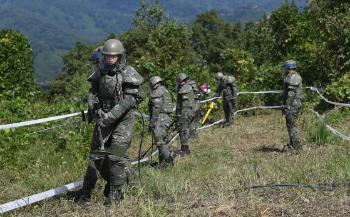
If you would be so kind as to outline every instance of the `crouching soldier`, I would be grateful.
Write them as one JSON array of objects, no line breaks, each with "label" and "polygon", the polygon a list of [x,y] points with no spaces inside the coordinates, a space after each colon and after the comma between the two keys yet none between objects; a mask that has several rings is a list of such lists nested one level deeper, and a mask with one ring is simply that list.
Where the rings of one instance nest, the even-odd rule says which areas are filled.
[{"label": "crouching soldier", "polygon": [[106,181],[104,192],[105,200],[105,205],[111,205],[112,203],[121,201],[124,197],[122,189],[127,177],[126,173],[130,165],[130,159],[128,153],[132,138],[134,121],[134,108],[142,101],[144,97],[140,88],[143,83],[144,79],[133,67],[125,65],[125,51],[121,41],[114,39],[110,39],[105,42],[101,52],[104,58],[99,67],[88,79],[91,83],[91,88],[88,95],[89,112],[96,118],[96,124],[93,133],[88,166],[84,179],[82,189],[69,193],[68,197],[76,201],[82,201],[89,200],[99,175]]},{"label": "crouching soldier", "polygon": [[171,95],[167,89],[162,85],[162,78],[158,76],[154,76],[150,78],[150,89],[151,91],[149,103],[150,123],[150,129],[152,130],[154,141],[159,151],[159,161],[158,168],[166,167],[173,164],[173,157],[172,157],[167,144],[168,134],[168,130],[171,124],[172,120],[170,115],[174,110],[174,108]]}]

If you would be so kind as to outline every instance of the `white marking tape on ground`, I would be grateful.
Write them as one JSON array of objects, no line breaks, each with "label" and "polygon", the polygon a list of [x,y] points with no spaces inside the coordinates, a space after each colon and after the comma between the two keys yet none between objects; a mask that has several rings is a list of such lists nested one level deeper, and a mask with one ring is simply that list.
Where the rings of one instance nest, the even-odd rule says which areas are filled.
[{"label": "white marking tape on ground", "polygon": [[350,104],[344,103],[340,103],[331,101],[324,97],[317,88],[313,87],[307,87],[305,88],[315,92],[325,101],[330,104],[336,105],[339,106],[350,107]]},{"label": "white marking tape on ground", "polygon": [[0,207],[0,213],[2,213],[13,210],[14,209],[29,205],[52,197],[62,193],[68,190],[70,190],[82,185],[83,180],[79,180],[79,181],[68,184],[57,188],[53,189],[40,193],[34,195],[10,202],[3,204]]},{"label": "white marking tape on ground", "polygon": [[312,109],[309,110],[314,113],[318,118],[323,125],[324,123],[324,125],[329,131],[345,140],[350,141],[350,137],[340,132],[329,125],[326,124],[324,120],[319,113],[315,111]]},{"label": "white marking tape on ground", "polygon": [[[80,180],[75,182],[53,189],[40,193],[27,197],[0,205],[0,213],[8,212],[9,211],[25,206],[44,200],[55,196],[63,193],[68,190],[71,190],[78,187],[82,185],[83,181],[84,180]],[[220,123],[224,120],[221,120],[209,125],[199,128],[199,130],[207,128]],[[141,158],[140,163],[142,163],[146,162],[150,160],[150,157],[146,157],[142,159]],[[169,142],[170,143],[174,142],[180,134],[176,134]],[[130,163],[132,164],[130,165],[137,165],[139,161],[134,161]],[[152,157],[158,153],[158,149],[151,154]]]}]

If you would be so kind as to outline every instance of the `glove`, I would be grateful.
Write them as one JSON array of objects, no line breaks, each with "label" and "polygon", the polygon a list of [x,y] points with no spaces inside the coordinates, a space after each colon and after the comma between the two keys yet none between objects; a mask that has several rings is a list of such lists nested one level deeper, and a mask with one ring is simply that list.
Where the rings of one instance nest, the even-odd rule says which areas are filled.
[{"label": "glove", "polygon": [[97,123],[100,127],[104,128],[109,126],[111,124],[108,121],[108,113],[103,112],[102,110],[98,110],[98,112],[97,113],[99,118],[97,119]]}]

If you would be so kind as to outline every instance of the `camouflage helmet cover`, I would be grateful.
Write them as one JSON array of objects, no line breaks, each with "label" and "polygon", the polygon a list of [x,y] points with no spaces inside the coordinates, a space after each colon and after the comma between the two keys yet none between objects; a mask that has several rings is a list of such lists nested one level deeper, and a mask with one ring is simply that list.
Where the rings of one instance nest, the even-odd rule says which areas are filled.
[{"label": "camouflage helmet cover", "polygon": [[215,75],[215,79],[217,80],[221,80],[224,76],[222,72],[217,72]]},{"label": "camouflage helmet cover", "polygon": [[125,52],[125,50],[122,43],[119,40],[115,39],[108,39],[104,44],[102,48],[102,54],[105,55],[123,55]]},{"label": "camouflage helmet cover", "polygon": [[176,79],[178,83],[180,83],[185,80],[188,79],[188,75],[184,73],[180,73],[178,74]]},{"label": "camouflage helmet cover", "polygon": [[152,86],[153,86],[158,83],[163,81],[164,80],[160,77],[158,76],[154,76],[152,77],[151,77],[149,81],[151,87]]}]

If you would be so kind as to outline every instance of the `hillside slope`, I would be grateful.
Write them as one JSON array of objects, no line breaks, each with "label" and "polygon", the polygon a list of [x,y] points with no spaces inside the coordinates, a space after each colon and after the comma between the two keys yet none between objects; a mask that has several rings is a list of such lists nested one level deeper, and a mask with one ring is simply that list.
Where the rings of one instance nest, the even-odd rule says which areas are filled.
[{"label": "hillside slope", "polygon": [[[124,216],[296,216],[347,216],[350,212],[349,182],[350,174],[350,163],[348,159],[350,149],[347,143],[335,139],[332,144],[318,145],[311,143],[309,134],[317,124],[315,117],[305,112],[299,120],[299,127],[302,131],[302,137],[306,147],[301,153],[281,152],[283,145],[287,143],[287,134],[284,119],[278,111],[259,112],[258,116],[238,117],[235,122],[235,126],[227,129],[213,128],[201,132],[199,138],[191,143],[193,154],[189,157],[177,160],[174,167],[159,171],[147,166],[142,168],[143,188],[127,189],[126,198],[122,204],[109,210],[113,215]],[[82,178],[87,161],[83,159],[73,160],[74,152],[59,160],[61,153],[54,152],[52,145],[48,144],[36,160],[37,164],[28,170],[28,174],[6,171],[1,171],[1,177],[8,177],[12,181],[2,180],[5,184],[0,189],[0,203],[23,196],[49,189]],[[62,197],[37,204],[8,214],[10,216],[100,216],[105,214],[103,203],[102,191],[104,182],[100,181],[91,202],[85,205],[71,203]],[[274,183],[300,183],[322,185],[322,189],[304,188],[269,188],[247,189],[247,187]],[[346,119],[336,125],[344,132],[350,132]],[[71,127],[64,130],[70,134],[82,128]],[[132,156],[136,156],[137,142],[135,139]],[[87,136],[89,132],[82,129],[81,134]],[[149,146],[149,137],[145,146]],[[178,147],[174,143],[171,148]],[[50,160],[46,158],[51,153]]]},{"label": "hillside slope", "polygon": [[[26,1],[22,1],[2,0],[0,7],[0,29],[5,28],[12,28],[23,33],[28,36],[31,42],[35,56],[36,75],[38,82],[49,81],[53,79],[62,66],[61,56],[66,52],[72,48],[77,41],[88,43],[98,42],[113,32],[117,34],[130,28],[132,24],[132,19],[139,6],[139,0],[125,1],[120,1],[102,0],[98,1],[88,0],[77,0],[71,1],[67,0],[53,1],[46,0]],[[272,11],[275,8],[280,6],[283,1],[279,0],[267,0],[261,1],[251,0],[247,1],[229,0],[222,0],[219,2],[212,0],[199,1],[167,0],[161,0],[160,3],[172,17],[176,17],[181,20],[190,22],[194,20],[196,14],[212,9],[217,9],[222,17],[234,21],[260,18],[266,12]],[[296,3],[303,7],[305,4],[305,0],[297,0]]]}]

